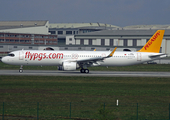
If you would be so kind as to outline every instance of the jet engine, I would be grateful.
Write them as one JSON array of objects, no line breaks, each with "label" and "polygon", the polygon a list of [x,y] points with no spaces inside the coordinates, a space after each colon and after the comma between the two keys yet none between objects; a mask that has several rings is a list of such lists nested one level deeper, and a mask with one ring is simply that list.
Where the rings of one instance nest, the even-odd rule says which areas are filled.
[{"label": "jet engine", "polygon": [[75,62],[63,62],[62,66],[58,66],[58,70],[68,71],[72,71],[78,69],[79,67],[79,65]]}]

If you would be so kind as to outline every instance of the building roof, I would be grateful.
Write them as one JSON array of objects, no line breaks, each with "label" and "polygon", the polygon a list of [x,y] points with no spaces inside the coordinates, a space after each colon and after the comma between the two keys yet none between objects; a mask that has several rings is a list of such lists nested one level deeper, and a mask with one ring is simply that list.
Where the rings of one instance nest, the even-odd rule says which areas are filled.
[{"label": "building roof", "polygon": [[93,28],[98,27],[96,28],[101,27],[107,28],[105,27],[109,28],[107,27],[112,28],[120,28],[120,27],[113,25],[109,24],[97,23],[50,23],[49,28],[82,28],[87,27],[85,28],[89,27],[87,28]]},{"label": "building roof", "polygon": [[[151,36],[158,30],[101,30],[103,31],[92,32],[84,33],[76,35],[77,36],[120,36],[123,35],[121,36],[126,35],[133,35],[131,36],[138,35],[147,36]],[[165,30],[165,34],[164,32],[165,35],[170,35],[170,30]]]},{"label": "building roof", "polygon": [[29,27],[40,26],[44,26],[47,22],[48,21],[0,21],[0,29],[10,29],[14,28]]},{"label": "building roof", "polygon": [[131,26],[127,26],[122,29],[170,29],[170,25],[135,25]]}]

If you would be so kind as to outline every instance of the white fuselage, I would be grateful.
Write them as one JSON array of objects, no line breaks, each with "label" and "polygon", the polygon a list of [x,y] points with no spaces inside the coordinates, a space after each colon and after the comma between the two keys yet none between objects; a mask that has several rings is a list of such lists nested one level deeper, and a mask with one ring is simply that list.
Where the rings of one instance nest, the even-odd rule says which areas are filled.
[{"label": "white fuselage", "polygon": [[[49,51],[31,50],[21,50],[19,51],[10,52],[15,55],[13,56],[9,56],[3,57],[2,61],[5,63],[15,65],[39,65],[46,66],[44,65],[54,66],[58,66],[62,65],[63,62],[72,61],[76,62],[77,61],[82,60],[86,60],[97,57],[105,57],[109,55],[111,51]],[[162,53],[157,53],[139,52],[127,52],[123,51],[121,52],[115,52],[113,56],[97,62],[96,66],[124,66],[138,64],[149,61],[154,60],[149,57],[151,55],[158,55]]]}]

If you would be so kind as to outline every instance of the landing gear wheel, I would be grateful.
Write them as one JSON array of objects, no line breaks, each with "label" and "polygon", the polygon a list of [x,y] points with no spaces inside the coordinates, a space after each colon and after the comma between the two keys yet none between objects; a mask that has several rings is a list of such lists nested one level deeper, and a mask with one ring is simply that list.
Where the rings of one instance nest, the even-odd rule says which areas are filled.
[{"label": "landing gear wheel", "polygon": [[80,72],[83,73],[89,73],[89,69],[81,69]]},{"label": "landing gear wheel", "polygon": [[87,73],[85,74],[89,73],[89,70],[88,69],[85,69],[84,73]]},{"label": "landing gear wheel", "polygon": [[19,72],[22,73],[23,71],[23,69],[19,69]]},{"label": "landing gear wheel", "polygon": [[83,69],[81,69],[80,72],[83,73],[86,71]]},{"label": "landing gear wheel", "polygon": [[19,71],[21,74],[23,71],[23,65],[21,65]]}]

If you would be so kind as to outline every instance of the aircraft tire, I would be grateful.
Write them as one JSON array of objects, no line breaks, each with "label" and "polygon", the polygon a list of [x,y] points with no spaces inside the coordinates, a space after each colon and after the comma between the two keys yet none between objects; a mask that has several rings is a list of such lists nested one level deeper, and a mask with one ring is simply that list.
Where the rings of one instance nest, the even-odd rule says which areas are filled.
[{"label": "aircraft tire", "polygon": [[19,72],[22,73],[23,71],[23,69],[19,69]]},{"label": "aircraft tire", "polygon": [[85,74],[89,73],[89,69],[85,69],[84,73],[87,73]]},{"label": "aircraft tire", "polygon": [[85,73],[85,69],[81,69],[80,71],[81,73]]}]

